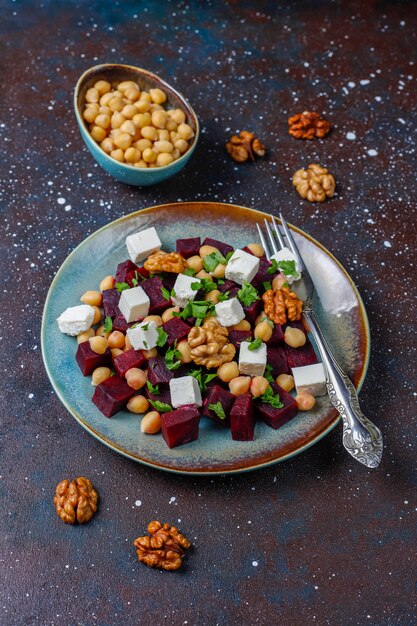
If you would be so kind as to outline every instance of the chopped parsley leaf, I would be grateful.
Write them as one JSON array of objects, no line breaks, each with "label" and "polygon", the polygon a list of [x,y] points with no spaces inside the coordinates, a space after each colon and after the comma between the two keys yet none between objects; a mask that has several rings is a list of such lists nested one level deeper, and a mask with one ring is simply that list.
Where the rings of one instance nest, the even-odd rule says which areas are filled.
[{"label": "chopped parsley leaf", "polygon": [[239,300],[243,305],[248,306],[252,305],[256,301],[260,299],[257,290],[249,283],[245,282],[242,287],[238,290],[237,296]]},{"label": "chopped parsley leaf", "polygon": [[168,338],[168,334],[164,331],[162,327],[157,327],[158,338],[157,341],[156,346],[162,348],[166,343]]},{"label": "chopped parsley leaf", "polygon": [[262,344],[263,343],[261,339],[259,338],[257,338],[255,339],[249,343],[248,349],[251,351],[254,351],[258,349]]},{"label": "chopped parsley leaf", "polygon": [[162,402],[157,400],[156,401],[149,399],[148,398],[149,403],[160,413],[164,413],[173,411],[173,409],[171,405]]},{"label": "chopped parsley leaf", "polygon": [[234,253],[234,251],[229,251],[226,255],[225,260],[227,264]]},{"label": "chopped parsley leaf", "polygon": [[219,402],[213,404],[209,404],[208,407],[211,410],[221,419],[226,419],[226,415],[224,409],[222,405],[219,400]]},{"label": "chopped parsley leaf", "polygon": [[296,269],[296,265],[294,260],[281,260],[283,261],[278,261],[278,266],[282,273],[286,276],[291,276],[298,277],[298,273]]},{"label": "chopped parsley leaf", "polygon": [[147,381],[146,383],[149,393],[153,394],[154,395],[159,395],[160,393],[159,385],[155,385],[155,386],[150,383],[150,381]]},{"label": "chopped parsley leaf", "polygon": [[164,287],[161,288],[162,295],[164,299],[169,301],[171,298],[170,292]]},{"label": "chopped parsley leaf", "polygon": [[214,271],[219,263],[225,264],[226,260],[222,254],[216,251],[212,253],[203,257],[203,267],[207,272]]},{"label": "chopped parsley leaf", "polygon": [[230,293],[231,292],[227,291],[224,293],[220,293],[219,296],[219,302],[222,302],[228,300],[230,297]]},{"label": "chopped parsley leaf", "polygon": [[130,288],[129,284],[125,282],[116,282],[115,285],[116,288],[119,293],[120,293],[125,290]]},{"label": "chopped parsley leaf", "polygon": [[274,383],[275,381],[272,374],[273,369],[272,365],[268,364],[267,363],[265,371],[264,376],[268,381],[270,383]]},{"label": "chopped parsley leaf", "polygon": [[188,276],[194,276],[196,274],[195,270],[189,267],[190,268],[186,268],[183,273]]},{"label": "chopped parsley leaf", "polygon": [[217,373],[208,374],[204,374],[201,368],[199,369],[194,370],[189,374],[192,376],[196,379],[199,385],[201,392],[203,393],[205,392],[207,388],[207,384],[212,380],[217,377]]},{"label": "chopped parsley leaf", "polygon": [[168,349],[164,357],[166,366],[168,370],[172,371],[178,369],[181,365],[181,355],[180,351],[176,349],[176,341],[172,348]]},{"label": "chopped parsley leaf", "polygon": [[267,281],[266,281],[264,282],[263,283],[263,289],[264,287],[265,291],[267,291],[272,289],[272,285],[271,282]]},{"label": "chopped parsley leaf", "polygon": [[104,323],[104,332],[107,333],[111,333],[112,331],[113,326],[112,319],[110,316],[106,316]]},{"label": "chopped parsley leaf", "polygon": [[268,388],[264,394],[259,398],[261,402],[268,404],[269,404],[274,408],[282,408],[284,405],[281,401],[279,394],[274,394],[274,393],[271,387],[268,387]]}]

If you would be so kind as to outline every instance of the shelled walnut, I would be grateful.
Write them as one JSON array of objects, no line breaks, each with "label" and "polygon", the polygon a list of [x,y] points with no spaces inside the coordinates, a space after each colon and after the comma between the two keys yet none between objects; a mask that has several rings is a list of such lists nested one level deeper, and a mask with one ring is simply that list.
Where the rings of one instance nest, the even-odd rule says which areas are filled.
[{"label": "shelled walnut", "polygon": [[192,328],[188,335],[188,343],[191,349],[191,357],[194,362],[199,365],[203,365],[209,369],[219,367],[221,364],[232,361],[236,352],[234,345],[228,342],[228,331],[215,319],[209,319],[200,326]]},{"label": "shelled walnut", "polygon": [[292,181],[301,197],[311,202],[323,202],[326,198],[330,198],[334,195],[335,187],[335,179],[327,169],[316,164],[310,164],[307,169],[300,169],[295,172]]},{"label": "shelled walnut", "polygon": [[289,134],[298,139],[305,139],[310,140],[316,138],[322,138],[330,132],[330,123],[325,119],[321,117],[319,113],[306,111],[301,114],[296,114],[288,119],[289,130]]},{"label": "shelled walnut", "polygon": [[74,524],[76,520],[80,524],[88,522],[93,516],[97,509],[98,495],[91,482],[86,477],[79,477],[70,482],[66,479],[60,482],[56,488],[56,493],[54,498],[54,502],[57,513],[64,523]]},{"label": "shelled walnut", "polygon": [[148,526],[147,530],[150,536],[146,535],[142,537],[138,537],[133,543],[136,548],[139,561],[144,563],[150,567],[154,567],[166,570],[177,570],[182,564],[182,560],[185,554],[185,550],[191,547],[191,542],[178,532],[178,528],[167,523],[162,524],[158,521],[152,521]]},{"label": "shelled walnut", "polygon": [[168,272],[178,274],[182,273],[186,267],[186,261],[181,254],[174,252],[169,253],[161,252],[150,255],[144,264],[145,269],[151,273]]},{"label": "shelled walnut", "polygon": [[272,289],[265,292],[262,297],[264,303],[264,308],[265,312],[274,323],[282,325],[289,321],[295,321],[301,318],[303,303],[294,292],[290,291],[289,287],[282,287],[279,289]]},{"label": "shelled walnut", "polygon": [[226,144],[226,150],[233,160],[240,163],[247,161],[250,158],[253,162],[255,157],[263,157],[266,151],[265,147],[259,138],[255,137],[254,133],[247,131],[241,131],[239,135],[233,135]]}]

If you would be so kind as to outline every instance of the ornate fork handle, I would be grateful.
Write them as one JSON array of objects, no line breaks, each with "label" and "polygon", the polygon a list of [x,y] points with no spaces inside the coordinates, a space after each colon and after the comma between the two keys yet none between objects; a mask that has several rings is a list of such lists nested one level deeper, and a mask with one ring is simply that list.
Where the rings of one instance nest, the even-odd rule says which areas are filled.
[{"label": "ornate fork handle", "polygon": [[327,378],[326,385],[331,402],[338,411],[343,421],[343,444],[347,451],[358,461],[370,468],[377,468],[382,457],[383,443],[381,431],[361,412],[355,387],[336,361],[321,331],[313,312],[311,300],[307,300],[304,306],[304,316],[317,343],[325,370]]}]

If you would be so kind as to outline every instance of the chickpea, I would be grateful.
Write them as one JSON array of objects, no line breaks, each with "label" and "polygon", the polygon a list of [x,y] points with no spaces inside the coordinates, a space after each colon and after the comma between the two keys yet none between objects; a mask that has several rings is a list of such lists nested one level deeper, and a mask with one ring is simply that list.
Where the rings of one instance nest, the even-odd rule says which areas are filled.
[{"label": "chickpea", "polygon": [[256,243],[252,243],[247,246],[254,256],[260,258],[264,256],[264,250],[262,246],[260,244]]},{"label": "chickpea", "polygon": [[137,109],[138,113],[144,113],[150,110],[150,105],[147,101],[140,99],[135,102],[134,103],[135,108]]},{"label": "chickpea", "polygon": [[232,394],[236,396],[244,394],[248,392],[250,388],[251,382],[251,376],[239,376],[229,381],[229,389]]},{"label": "chickpea", "polygon": [[176,160],[179,158],[180,158],[181,154],[179,150],[175,148],[172,153],[172,155],[175,161]]},{"label": "chickpea", "polygon": [[243,330],[248,331],[246,330],[251,330],[251,324],[245,319],[240,322],[228,328],[230,329],[227,330]]},{"label": "chickpea", "polygon": [[172,153],[174,149],[174,148],[173,144],[169,141],[159,140],[160,141],[155,141],[154,145],[154,149],[159,152],[162,153]]},{"label": "chickpea", "polygon": [[136,101],[140,96],[140,92],[138,87],[136,86],[134,87],[132,86],[127,89],[126,89],[124,94],[126,98],[132,102],[132,103]]},{"label": "chickpea", "polygon": [[98,291],[87,291],[81,296],[80,300],[85,304],[92,306],[100,306],[102,303],[102,294]]},{"label": "chickpea", "polygon": [[110,154],[111,157],[120,162],[124,162],[124,153],[122,149],[115,149],[117,150],[113,150]]},{"label": "chickpea", "polygon": [[235,361],[231,361],[233,362],[224,363],[218,367],[217,372],[217,376],[224,382],[229,383],[233,379],[239,378],[239,372],[238,365]]},{"label": "chickpea", "polygon": [[216,289],[213,290],[205,294],[204,300],[210,302],[214,304],[217,304],[220,300],[220,291]]},{"label": "chickpea", "polygon": [[255,338],[258,338],[265,342],[267,342],[271,337],[273,332],[273,328],[270,323],[266,320],[264,320],[259,324],[255,326],[254,334]]},{"label": "chickpea", "polygon": [[152,322],[154,322],[157,326],[161,326],[163,325],[163,321],[160,315],[149,315],[143,319],[143,323]]},{"label": "chickpea", "polygon": [[124,107],[125,106],[123,100],[120,96],[116,96],[112,98],[108,104],[109,108],[114,112],[116,111],[121,112]]},{"label": "chickpea", "polygon": [[77,336],[77,343],[80,344],[87,341],[92,337],[96,335],[94,329],[91,328],[81,333]]},{"label": "chickpea", "polygon": [[161,104],[151,103],[150,105],[150,109],[149,109],[152,114],[155,111],[165,111],[163,106],[159,105]]},{"label": "chickpea", "polygon": [[186,152],[188,148],[188,142],[184,139],[177,139],[179,140],[175,141],[174,146],[177,150],[178,149],[181,154]]},{"label": "chickpea", "polygon": [[86,102],[91,103],[98,103],[100,95],[98,89],[97,89],[93,87],[93,88],[88,89],[85,95],[85,98]]},{"label": "chickpea", "polygon": [[99,286],[101,291],[103,291],[114,288],[115,280],[114,276],[109,275],[102,279]]},{"label": "chickpea", "polygon": [[210,274],[203,269],[204,270],[202,270],[196,274],[196,277],[201,279],[203,278],[207,279],[211,279],[212,277]]},{"label": "chickpea", "polygon": [[138,414],[143,413],[148,410],[149,406],[150,406],[148,400],[144,396],[140,395],[135,395],[128,401],[127,405],[127,409],[131,412]]},{"label": "chickpea", "polygon": [[134,348],[133,347],[129,338],[128,335],[125,335],[125,350],[129,350]]},{"label": "chickpea", "polygon": [[170,139],[170,135],[168,130],[164,129],[159,129],[158,131],[158,135],[159,141],[168,141],[168,143]]},{"label": "chickpea", "polygon": [[120,129],[124,132],[129,134],[136,138],[137,133],[138,135],[138,130],[134,124],[132,120],[127,120],[121,125]]},{"label": "chickpea", "polygon": [[133,81],[129,80],[124,80],[126,81],[121,81],[117,86],[118,91],[122,93],[124,95],[127,89],[132,88],[138,88],[137,84]]},{"label": "chickpea", "polygon": [[114,111],[111,117],[111,128],[114,129],[120,128],[122,125],[126,120],[125,116],[120,112],[118,111]]},{"label": "chickpea", "polygon": [[152,142],[147,139],[146,139],[143,138],[138,140],[133,144],[135,148],[137,148],[142,153],[147,148],[152,148]]},{"label": "chickpea", "polygon": [[142,159],[141,158],[138,162],[134,163],[135,168],[136,167],[143,168],[147,168],[148,166],[148,164]]},{"label": "chickpea", "polygon": [[147,434],[155,434],[161,430],[161,418],[160,414],[156,411],[151,411],[144,416],[141,421],[141,432]]},{"label": "chickpea", "polygon": [[100,95],[106,94],[111,91],[111,86],[109,82],[104,80],[98,80],[94,85],[94,89],[96,89]]},{"label": "chickpea", "polygon": [[141,156],[141,152],[135,148],[133,147],[129,147],[125,152],[124,157],[126,162],[130,163],[134,163],[140,160]]},{"label": "chickpea", "polygon": [[91,137],[97,142],[99,143],[104,140],[106,136],[106,132],[102,127],[94,125],[90,132]]},{"label": "chickpea", "polygon": [[112,91],[106,93],[101,96],[99,102],[101,106],[109,107],[109,104],[112,99],[114,96],[114,92],[110,92]]},{"label": "chickpea", "polygon": [[108,337],[108,346],[111,348],[115,348],[122,349],[125,345],[125,335],[120,331],[113,331]]},{"label": "chickpea", "polygon": [[287,279],[286,278],[283,274],[280,273],[276,275],[272,281],[272,288],[275,289],[280,289],[285,283]]},{"label": "chickpea", "polygon": [[169,110],[168,113],[173,120],[179,125],[185,123],[186,119],[186,116],[184,112],[180,109],[177,109],[173,110]]},{"label": "chickpea", "polygon": [[143,350],[142,353],[145,359],[150,360],[148,359],[155,358],[158,354],[158,352],[156,347],[149,350]]},{"label": "chickpea", "polygon": [[94,316],[93,320],[92,325],[96,325],[97,324],[101,321],[102,317],[102,313],[100,308],[98,306],[94,306]]},{"label": "chickpea", "polygon": [[105,331],[104,325],[102,325],[98,327],[95,332],[95,336],[98,336],[103,337],[107,339],[110,334],[110,332]]},{"label": "chickpea", "polygon": [[157,154],[154,150],[150,148],[147,148],[143,151],[142,156],[143,160],[148,163],[154,163],[156,160],[158,155]]},{"label": "chickpea", "polygon": [[99,109],[99,114],[104,114],[108,116],[110,118],[112,113],[109,107],[107,106],[100,106]]},{"label": "chickpea", "polygon": [[269,387],[269,381],[262,376],[256,376],[252,378],[250,386],[250,391],[253,397],[256,398],[263,395]]},{"label": "chickpea", "polygon": [[113,151],[115,147],[113,141],[110,137],[106,137],[100,144],[100,146],[105,153],[109,154]]},{"label": "chickpea", "polygon": [[150,104],[152,101],[152,99],[150,95],[147,91],[142,91],[140,96],[140,100],[146,101],[146,102]]},{"label": "chickpea", "polygon": [[311,410],[314,406],[316,401],[314,396],[306,392],[300,392],[295,398],[297,405],[298,409],[302,411],[306,411]]},{"label": "chickpea", "polygon": [[276,384],[286,391],[289,392],[294,389],[295,385],[293,376],[286,374],[280,374],[276,379]]},{"label": "chickpea", "polygon": [[187,266],[195,271],[196,273],[201,271],[202,269],[203,271],[203,261],[201,257],[197,255],[190,257],[187,260]]},{"label": "chickpea", "polygon": [[151,115],[147,112],[143,112],[145,113],[137,113],[132,119],[132,120],[134,124],[137,128],[141,129],[145,127],[150,126],[151,122]]},{"label": "chickpea", "polygon": [[137,113],[137,111],[136,107],[132,104],[126,104],[123,108],[121,112],[125,117],[127,119],[131,120]]},{"label": "chickpea", "polygon": [[153,110],[151,115],[152,123],[156,128],[164,129],[166,124],[167,119],[167,115],[165,111],[163,110]]},{"label": "chickpea", "polygon": [[148,139],[152,141],[156,141],[158,138],[158,134],[156,129],[152,126],[148,125],[141,128],[141,131],[142,137]]},{"label": "chickpea", "polygon": [[141,389],[146,383],[147,376],[144,371],[138,368],[132,368],[127,370],[125,374],[126,381],[129,386],[134,389],[137,390]]},{"label": "chickpea", "polygon": [[170,141],[173,143],[177,142],[180,138],[177,132],[175,131],[170,131]]},{"label": "chickpea", "polygon": [[202,245],[199,250],[199,254],[203,259],[203,257],[211,254],[214,253],[220,254],[219,250],[215,247],[210,245]]},{"label": "chickpea", "polygon": [[[159,167],[163,167],[171,164],[174,160],[174,158],[172,154],[163,152],[164,153],[159,153],[157,156],[156,163]],[[157,143],[159,142],[154,142]]]},{"label": "chickpea", "polygon": [[178,129],[177,130],[180,137],[181,138],[187,140],[191,139],[194,135],[194,133],[193,129],[189,125],[185,123],[182,123],[178,125]]},{"label": "chickpea", "polygon": [[157,104],[161,104],[166,101],[167,97],[164,91],[158,88],[154,88],[156,89],[151,89],[149,90],[149,94],[153,102]]},{"label": "chickpea", "polygon": [[262,311],[258,316],[255,321],[255,326],[261,323],[262,321],[266,320],[270,319],[269,318],[265,312],[266,311]]},{"label": "chickpea", "polygon": [[101,336],[94,336],[96,337],[92,337],[88,340],[92,351],[96,353],[97,354],[104,354],[106,351],[108,346],[106,338]]},{"label": "chickpea", "polygon": [[177,348],[181,354],[181,363],[185,364],[187,363],[191,363],[192,361],[191,353],[191,349],[187,341],[183,340],[178,343]]},{"label": "chickpea", "polygon": [[125,150],[130,147],[130,146],[132,142],[132,136],[127,133],[121,133],[121,134],[116,137],[115,136],[114,142],[117,147],[123,150]]},{"label": "chickpea", "polygon": [[210,271],[211,276],[215,278],[224,278],[225,274],[226,265],[219,263],[216,267],[211,273]]},{"label": "chickpea", "polygon": [[166,123],[165,127],[167,131],[171,132],[172,131],[177,131],[177,123],[172,119],[168,117]]},{"label": "chickpea", "polygon": [[162,320],[164,323],[170,320],[174,317],[173,313],[176,312],[176,313],[180,312],[180,311],[179,307],[170,307],[172,308],[167,308],[162,314],[161,316]]},{"label": "chickpea", "polygon": [[118,348],[113,348],[112,350],[111,348],[112,357],[114,358],[120,355],[121,354],[123,354],[123,350]]},{"label": "chickpea", "polygon": [[305,345],[307,337],[303,331],[297,328],[293,328],[288,326],[284,333],[284,340],[286,344],[293,348],[297,348]]},{"label": "chickpea", "polygon": [[109,116],[107,114],[101,113],[96,117],[95,122],[95,124],[100,127],[104,129],[107,129],[110,125],[111,121]]},{"label": "chickpea", "polygon": [[83,118],[89,123],[93,123],[95,119],[99,112],[99,107],[97,105],[86,108],[83,113]]},{"label": "chickpea", "polygon": [[98,367],[93,371],[92,376],[91,385],[96,386],[100,384],[109,378],[112,374],[110,368],[106,367]]}]

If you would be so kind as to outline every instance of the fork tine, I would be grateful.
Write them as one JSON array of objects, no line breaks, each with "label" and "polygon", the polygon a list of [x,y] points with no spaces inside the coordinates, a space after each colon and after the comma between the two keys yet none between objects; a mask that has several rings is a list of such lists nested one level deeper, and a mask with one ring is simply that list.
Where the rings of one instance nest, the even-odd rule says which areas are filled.
[{"label": "fork tine", "polygon": [[264,219],[265,226],[270,242],[273,253],[279,252],[278,251],[278,247],[276,241],[274,237],[268,221]]},{"label": "fork tine", "polygon": [[296,245],[293,237],[281,212],[279,215],[284,232],[289,246],[291,250],[297,259],[301,269],[302,273],[306,274],[307,270],[304,263],[299,251]]},{"label": "fork tine", "polygon": [[259,235],[262,245],[264,249],[267,260],[270,260],[270,254],[269,247],[261,229],[258,223],[256,224],[258,231]]},{"label": "fork tine", "polygon": [[272,216],[273,229],[275,233],[278,240],[279,244],[282,250],[285,246],[286,247],[282,236],[277,223],[276,220],[275,216]]}]

